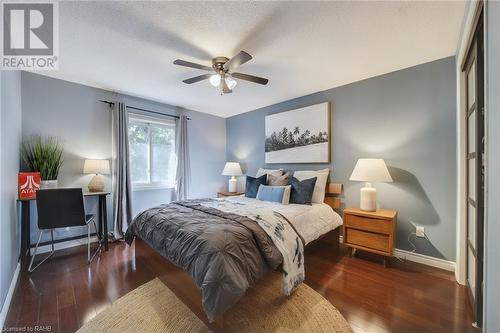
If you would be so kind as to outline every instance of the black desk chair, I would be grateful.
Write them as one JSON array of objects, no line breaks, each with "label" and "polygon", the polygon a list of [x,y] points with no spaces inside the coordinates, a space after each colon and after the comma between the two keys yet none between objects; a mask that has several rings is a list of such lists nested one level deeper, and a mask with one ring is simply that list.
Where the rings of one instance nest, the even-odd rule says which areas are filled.
[{"label": "black desk chair", "polygon": [[[88,261],[90,264],[101,248],[101,243],[94,215],[85,215],[83,194],[81,188],[66,188],[64,189],[42,189],[37,191],[37,197],[38,227],[41,231],[29,266],[28,271],[32,272],[54,254],[54,246],[53,229],[62,228],[80,226],[88,226]],[[41,261],[33,268],[32,267],[40,241],[44,232],[50,230],[51,236],[51,242],[52,250],[50,254]],[[95,231],[98,236],[98,248],[91,257],[90,248],[90,224],[93,224]]]}]

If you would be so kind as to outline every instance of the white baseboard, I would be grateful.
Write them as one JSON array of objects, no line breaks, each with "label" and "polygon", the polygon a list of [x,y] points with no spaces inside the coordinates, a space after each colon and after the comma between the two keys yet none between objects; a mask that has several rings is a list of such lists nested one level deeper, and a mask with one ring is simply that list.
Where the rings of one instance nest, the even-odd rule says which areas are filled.
[{"label": "white baseboard", "polygon": [[[422,264],[429,266],[434,267],[453,272],[455,272],[456,263],[455,262],[433,257],[396,248],[394,251],[394,256],[398,258]],[[339,242],[343,244],[343,237],[341,234],[339,237]]]},{"label": "white baseboard", "polygon": [[[55,251],[59,250],[87,244],[87,239],[86,237],[84,238],[67,241],[56,243],[54,245]],[[51,246],[52,245],[48,244],[47,245],[41,246],[38,248],[37,253],[38,254],[46,253],[51,251]],[[91,243],[97,242],[97,238],[98,237],[95,236],[91,237]],[[31,248],[29,253],[33,254],[35,248]]]},{"label": "white baseboard", "polygon": [[394,249],[394,256],[398,258],[405,259],[414,262],[434,267],[453,272],[455,272],[455,268],[456,264],[455,262],[433,257],[421,254],[399,249]]},{"label": "white baseboard", "polygon": [[4,326],[6,317],[10,308],[11,300],[12,302],[12,297],[16,287],[18,281],[20,270],[20,263],[18,263],[13,275],[10,286],[0,313],[0,331]]}]

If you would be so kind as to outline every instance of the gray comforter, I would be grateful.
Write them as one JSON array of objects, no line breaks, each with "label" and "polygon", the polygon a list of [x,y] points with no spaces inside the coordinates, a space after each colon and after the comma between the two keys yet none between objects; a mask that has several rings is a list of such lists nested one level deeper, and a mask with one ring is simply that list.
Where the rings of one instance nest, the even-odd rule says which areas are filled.
[{"label": "gray comforter", "polygon": [[209,199],[202,199],[177,202],[148,209],[136,217],[126,232],[125,239],[130,246],[136,236],[146,242],[163,256],[189,273],[202,293],[202,304],[209,320],[212,321],[239,300],[252,283],[261,278],[268,269],[278,269],[283,261],[283,257],[266,232],[254,221],[248,218],[200,205]]}]

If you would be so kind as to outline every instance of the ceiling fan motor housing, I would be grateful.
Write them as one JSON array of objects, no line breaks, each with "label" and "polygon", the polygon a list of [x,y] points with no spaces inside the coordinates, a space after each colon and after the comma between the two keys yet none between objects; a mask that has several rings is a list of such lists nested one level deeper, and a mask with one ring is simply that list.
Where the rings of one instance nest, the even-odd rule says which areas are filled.
[{"label": "ceiling fan motor housing", "polygon": [[229,58],[220,56],[212,59],[212,66],[215,70],[216,72],[220,73],[220,71],[222,71],[227,72],[223,67],[226,62],[229,61]]}]

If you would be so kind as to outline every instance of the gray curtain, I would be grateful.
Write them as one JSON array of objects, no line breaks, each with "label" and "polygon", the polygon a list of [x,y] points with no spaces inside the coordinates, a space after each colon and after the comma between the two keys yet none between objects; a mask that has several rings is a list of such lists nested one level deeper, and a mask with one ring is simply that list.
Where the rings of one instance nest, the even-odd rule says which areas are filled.
[{"label": "gray curtain", "polygon": [[132,207],[131,196],[132,190],[131,186],[129,160],[128,124],[128,115],[126,105],[120,102],[116,102],[113,106],[112,113],[112,129],[113,133],[112,137],[113,149],[113,174],[113,218],[115,239],[121,239],[132,219]]},{"label": "gray curtain", "polygon": [[188,144],[188,116],[180,116],[177,122],[176,150],[177,160],[176,183],[176,195],[178,200],[182,200],[187,199],[187,194],[191,176],[190,171],[189,147]]}]

